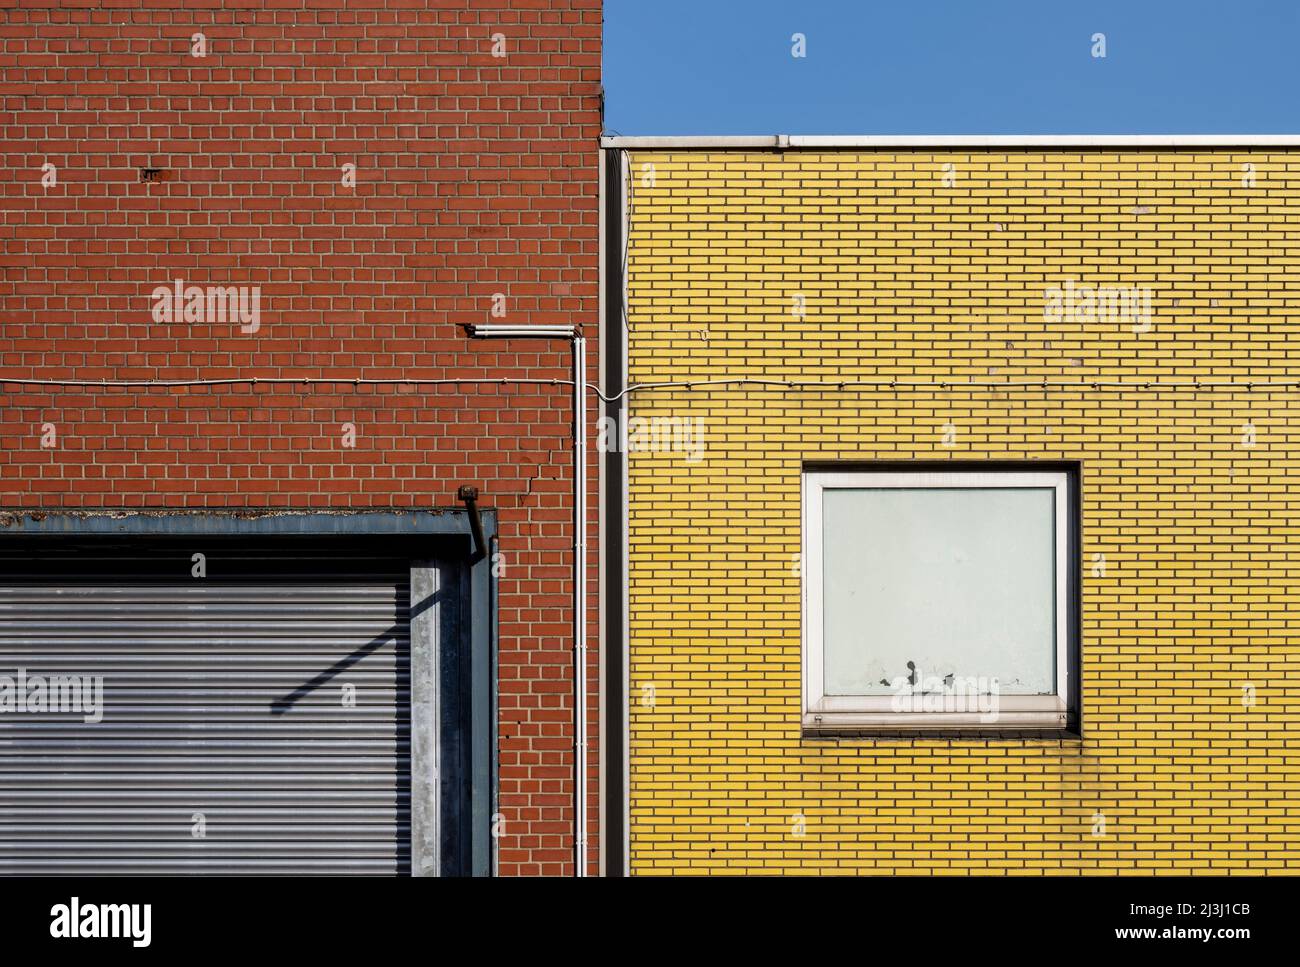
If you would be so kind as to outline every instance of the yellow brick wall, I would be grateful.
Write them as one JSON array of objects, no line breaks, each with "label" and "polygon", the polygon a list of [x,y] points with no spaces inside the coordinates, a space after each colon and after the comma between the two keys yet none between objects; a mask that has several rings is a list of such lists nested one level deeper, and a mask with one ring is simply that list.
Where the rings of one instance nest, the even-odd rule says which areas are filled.
[{"label": "yellow brick wall", "polygon": [[[628,277],[631,381],[742,378],[915,381],[895,388],[667,388],[633,393],[632,417],[703,417],[707,447],[698,463],[679,452],[641,451],[630,454],[631,866],[634,873],[1257,873],[1296,871],[1300,837],[1300,757],[1288,744],[1300,691],[1300,428],[1300,153],[1235,150],[1058,152],[634,152]],[[1077,740],[801,738],[800,725],[800,473],[804,460],[931,459],[1068,459],[1082,461],[1083,736]],[[1150,286],[1154,319],[1145,333],[1124,322],[1044,322],[1044,290],[1069,279],[1079,285]],[[1084,384],[1201,381],[1242,385],[1207,389],[1089,387]],[[1035,380],[1050,388],[941,385]],[[792,315],[794,293],[806,296],[806,316]],[[1095,813],[1106,816],[1106,836],[1093,836]],[[1289,379],[1291,389],[1243,385]],[[953,447],[942,446],[946,423],[957,431]]]}]

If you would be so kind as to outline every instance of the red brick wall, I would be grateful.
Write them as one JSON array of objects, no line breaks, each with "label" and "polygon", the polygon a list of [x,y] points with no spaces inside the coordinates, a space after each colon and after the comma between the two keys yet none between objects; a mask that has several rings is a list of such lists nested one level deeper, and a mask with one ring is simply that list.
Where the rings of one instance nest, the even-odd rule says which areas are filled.
[{"label": "red brick wall", "polygon": [[[442,0],[72,0],[0,0],[0,152],[4,259],[0,272],[0,378],[175,379],[237,377],[444,378],[570,378],[567,345],[543,341],[469,342],[458,327],[468,322],[585,323],[596,378],[600,0],[501,0],[491,4]],[[572,874],[571,546],[572,538],[570,392],[567,386],[232,385],[170,389],[79,389],[0,386],[0,502],[11,508],[423,508],[454,505],[458,484],[479,485],[483,505],[499,509],[506,571],[500,582],[500,873]],[[260,286],[260,329],[246,334],[232,322],[155,323],[151,290],[177,278],[189,285]],[[506,318],[489,317],[496,292],[506,293]],[[205,34],[208,55],[192,57],[190,37]],[[41,447],[43,424],[54,424],[57,446]],[[356,187],[341,184],[345,163],[357,165]],[[356,425],[356,447],[343,447],[344,423]],[[505,36],[505,58],[491,55],[495,33]],[[141,182],[140,168],[160,168],[160,181]],[[55,165],[56,184],[41,184],[45,164]]]}]

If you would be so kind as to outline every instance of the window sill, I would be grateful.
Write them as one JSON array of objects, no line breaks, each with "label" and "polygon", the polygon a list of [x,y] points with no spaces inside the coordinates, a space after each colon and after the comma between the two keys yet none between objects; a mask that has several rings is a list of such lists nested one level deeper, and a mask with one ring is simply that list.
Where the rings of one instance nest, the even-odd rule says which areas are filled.
[{"label": "window sill", "polygon": [[802,727],[805,735],[850,732],[854,733],[903,732],[913,733],[950,732],[958,733],[973,732],[998,734],[1010,732],[1041,731],[1070,731],[1073,717],[1066,711],[1019,710],[1015,711],[1004,710],[990,715],[973,712],[831,712],[804,713]]},{"label": "window sill", "polygon": [[860,742],[900,740],[904,741],[921,739],[962,742],[1010,741],[1025,740],[1050,741],[1082,741],[1082,734],[1076,727],[1058,728],[1005,728],[989,729],[970,728],[958,729],[950,727],[946,728],[909,729],[904,727],[862,729],[864,728],[840,728],[802,729],[801,741],[806,742],[851,740]]}]

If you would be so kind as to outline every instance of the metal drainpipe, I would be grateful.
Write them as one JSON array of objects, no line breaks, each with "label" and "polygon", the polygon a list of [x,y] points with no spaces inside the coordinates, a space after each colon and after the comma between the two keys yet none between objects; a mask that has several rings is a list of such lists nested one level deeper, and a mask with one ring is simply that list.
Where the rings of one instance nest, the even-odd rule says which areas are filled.
[{"label": "metal drainpipe", "polygon": [[586,521],[587,487],[585,375],[586,371],[585,338],[576,334],[571,342],[574,368],[574,496],[575,518],[574,566],[575,708],[576,765],[575,790],[576,877],[585,877],[587,872],[587,800],[586,787],[588,755],[587,742],[587,628],[586,601],[587,561]]},{"label": "metal drainpipe", "polygon": [[573,655],[574,677],[575,791],[575,876],[586,877],[588,852],[587,835],[587,626],[586,585],[587,541],[586,537],[587,467],[585,382],[586,366],[585,339],[574,326],[485,324],[467,326],[468,335],[478,338],[563,338],[571,343],[573,369],[574,469],[574,636]]}]

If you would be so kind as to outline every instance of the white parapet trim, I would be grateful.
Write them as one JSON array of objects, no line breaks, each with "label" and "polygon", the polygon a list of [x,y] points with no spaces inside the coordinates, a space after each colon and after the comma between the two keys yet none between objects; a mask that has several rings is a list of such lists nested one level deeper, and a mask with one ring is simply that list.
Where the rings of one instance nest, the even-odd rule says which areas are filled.
[{"label": "white parapet trim", "polygon": [[870,149],[915,148],[955,149],[970,148],[1069,148],[1092,149],[1110,148],[1267,147],[1300,147],[1300,134],[1188,134],[1112,135],[861,135],[681,136],[601,136],[601,147],[632,150],[751,149]]}]

